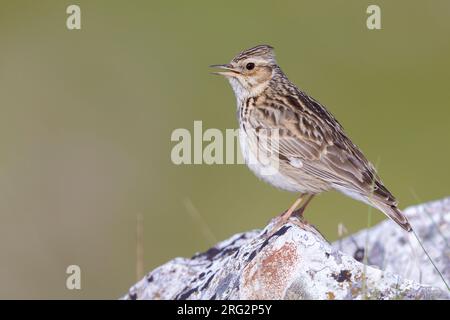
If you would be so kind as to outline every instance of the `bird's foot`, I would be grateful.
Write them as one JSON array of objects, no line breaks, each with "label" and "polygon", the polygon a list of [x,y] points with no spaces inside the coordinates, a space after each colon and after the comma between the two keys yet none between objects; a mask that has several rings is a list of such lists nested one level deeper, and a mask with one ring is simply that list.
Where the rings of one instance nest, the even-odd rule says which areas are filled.
[{"label": "bird's foot", "polygon": [[269,238],[275,234],[278,231],[285,225],[289,223],[293,224],[305,230],[315,229],[315,227],[309,224],[303,215],[304,208],[300,208],[292,212],[288,217],[287,211],[276,217],[271,220],[270,223],[273,226],[265,232],[265,237]]},{"label": "bird's foot", "polygon": [[279,229],[289,221],[289,217],[285,218],[285,213],[282,214],[272,219],[271,220],[269,224],[273,226],[265,232],[265,235],[269,238],[275,234]]},{"label": "bird's foot", "polygon": [[295,217],[302,221],[303,221],[307,222],[306,221],[304,218],[303,213],[304,213],[305,207],[301,207],[298,209],[293,211],[291,216]]},{"label": "bird's foot", "polygon": [[294,224],[304,229],[306,229],[302,226],[309,223],[304,219],[304,217],[303,216],[299,216],[295,214],[292,214],[292,215],[288,217],[283,214],[271,220],[270,224],[273,226],[270,229],[265,232],[266,237],[269,238],[272,236],[278,231],[285,225],[289,223]]}]

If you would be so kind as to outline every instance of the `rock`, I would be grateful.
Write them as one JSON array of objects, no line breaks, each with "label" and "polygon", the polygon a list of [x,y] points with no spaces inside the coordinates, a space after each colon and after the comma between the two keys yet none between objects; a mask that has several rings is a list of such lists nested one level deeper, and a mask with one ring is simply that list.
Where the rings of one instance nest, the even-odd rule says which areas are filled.
[{"label": "rock", "polygon": [[[324,299],[449,299],[450,295],[428,260],[422,254],[413,239],[392,221],[385,221],[372,228],[360,232],[330,245],[315,228],[295,218],[291,218],[289,222],[273,233],[274,221],[261,231],[256,230],[235,235],[204,252],[195,255],[191,258],[176,258],[150,272],[147,276],[131,288],[124,299]],[[449,254],[445,239],[450,236],[450,198],[436,202],[407,209],[406,214],[424,242],[426,247],[448,279],[449,275]],[[361,262],[364,255],[364,248],[368,248],[368,259],[370,265],[365,265]],[[405,266],[417,266],[416,270]]]},{"label": "rock", "polygon": [[[367,248],[367,260],[368,264],[384,270],[421,283],[435,286],[447,291],[446,286],[420,246],[413,234],[404,232],[388,219],[371,228],[364,230],[334,243],[333,248],[345,252],[361,262]],[[450,284],[450,248],[448,244],[450,237],[450,197],[445,199],[408,208],[405,212],[425,248],[434,261],[446,280]]]}]

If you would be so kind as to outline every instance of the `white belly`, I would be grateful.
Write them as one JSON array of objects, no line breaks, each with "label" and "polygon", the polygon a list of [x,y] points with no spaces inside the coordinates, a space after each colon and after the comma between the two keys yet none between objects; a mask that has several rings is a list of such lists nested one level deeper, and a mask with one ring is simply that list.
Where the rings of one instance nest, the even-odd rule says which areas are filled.
[{"label": "white belly", "polygon": [[259,178],[276,187],[287,191],[296,192],[304,192],[299,184],[294,180],[282,174],[279,169],[278,157],[265,157],[265,152],[257,152],[256,149],[251,147],[248,143],[249,139],[244,129],[240,128],[239,133],[239,141],[242,155],[247,165],[254,174]]}]

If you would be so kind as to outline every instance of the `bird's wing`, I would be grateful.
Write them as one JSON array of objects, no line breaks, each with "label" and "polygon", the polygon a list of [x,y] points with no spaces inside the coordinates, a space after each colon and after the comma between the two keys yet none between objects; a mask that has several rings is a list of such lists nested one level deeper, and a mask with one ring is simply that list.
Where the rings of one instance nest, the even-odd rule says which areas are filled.
[{"label": "bird's wing", "polygon": [[307,173],[332,185],[341,187],[351,192],[356,192],[367,197],[373,196],[378,200],[390,205],[396,205],[396,200],[388,190],[384,187],[373,166],[345,134],[343,128],[333,116],[319,103],[302,92],[292,95],[287,95],[280,99],[266,104],[254,110],[251,119],[253,128],[263,127],[278,133],[267,138],[272,140],[271,146],[277,146],[280,160],[290,163],[295,159],[302,161],[302,169]]}]

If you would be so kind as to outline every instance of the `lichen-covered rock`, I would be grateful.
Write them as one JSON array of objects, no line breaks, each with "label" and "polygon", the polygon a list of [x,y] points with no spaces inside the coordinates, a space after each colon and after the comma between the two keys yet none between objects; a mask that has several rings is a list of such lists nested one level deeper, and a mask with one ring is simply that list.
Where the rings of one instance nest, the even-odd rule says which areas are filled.
[{"label": "lichen-covered rock", "polygon": [[[131,288],[125,299],[449,299],[449,292],[435,287],[440,285],[436,278],[430,281],[431,286],[407,279],[402,269],[393,262],[400,256],[392,246],[398,245],[399,238],[408,234],[388,220],[371,230],[388,228],[389,232],[376,234],[369,242],[369,263],[388,263],[392,272],[380,270],[378,267],[365,265],[352,256],[361,254],[362,236],[358,234],[353,238],[348,238],[331,245],[311,226],[293,218],[286,224],[273,233],[274,221],[261,231],[252,231],[236,235],[220,243],[203,253],[197,254],[191,258],[176,258],[150,272],[147,276]],[[416,228],[416,217],[412,214],[411,210],[423,210],[418,208],[406,211]],[[448,208],[448,198],[439,209]],[[396,240],[389,240],[396,234]],[[346,250],[350,255],[341,252]],[[390,247],[386,248],[388,242]]]}]

